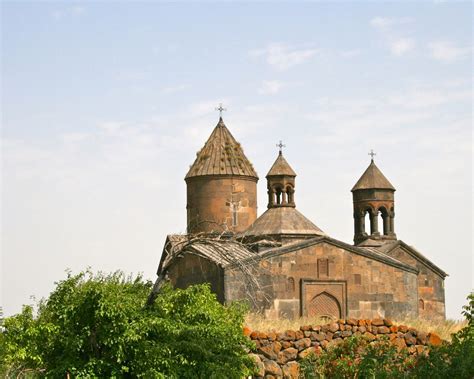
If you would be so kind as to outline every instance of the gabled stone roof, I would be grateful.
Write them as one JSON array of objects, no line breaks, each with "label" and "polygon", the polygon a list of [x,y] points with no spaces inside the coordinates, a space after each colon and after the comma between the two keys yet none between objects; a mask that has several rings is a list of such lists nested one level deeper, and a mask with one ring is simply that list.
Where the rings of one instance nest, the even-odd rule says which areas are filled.
[{"label": "gabled stone roof", "polygon": [[187,254],[191,254],[203,257],[223,267],[244,260],[255,257],[256,253],[247,248],[242,244],[234,241],[213,239],[209,238],[195,239],[191,238],[187,235],[168,235],[162,255],[157,273],[159,275],[170,267],[174,260]]},{"label": "gabled stone roof", "polygon": [[202,149],[197,154],[196,159],[187,174],[185,179],[198,176],[215,175],[232,175],[253,177],[259,179],[251,163],[245,155],[241,146],[235,139],[225,125],[221,117],[218,123]]},{"label": "gabled stone roof", "polygon": [[[388,265],[402,269],[406,271],[418,274],[418,269],[402,262],[394,258],[375,249],[367,248],[360,248],[326,236],[322,236],[299,241],[292,244],[267,250],[265,252],[257,254],[258,259],[263,259],[285,254],[293,251],[300,250],[307,247],[323,243],[327,243],[341,248],[352,253],[384,263]],[[245,263],[249,259],[244,259],[241,263]],[[256,261],[257,261],[256,257],[251,257]],[[228,266],[236,265],[234,263]]]},{"label": "gabled stone roof", "polygon": [[293,235],[302,235],[325,236],[326,234],[297,210],[293,207],[276,207],[274,208],[270,208],[259,217],[243,234],[246,236],[258,236]]},{"label": "gabled stone roof", "polygon": [[387,189],[395,191],[394,187],[382,173],[379,168],[375,164],[373,159],[370,164],[366,170],[354,186],[351,191],[366,189]]},{"label": "gabled stone roof", "polygon": [[296,173],[294,171],[283,156],[281,150],[278,156],[267,175],[266,176],[267,178],[271,176],[289,176],[296,177]]},{"label": "gabled stone roof", "polygon": [[376,249],[386,255],[390,255],[393,250],[400,246],[402,248],[410,255],[417,260],[429,268],[436,273],[442,278],[444,279],[448,274],[417,250],[417,249],[401,240],[398,240],[393,242],[384,244],[379,247],[376,247]]}]

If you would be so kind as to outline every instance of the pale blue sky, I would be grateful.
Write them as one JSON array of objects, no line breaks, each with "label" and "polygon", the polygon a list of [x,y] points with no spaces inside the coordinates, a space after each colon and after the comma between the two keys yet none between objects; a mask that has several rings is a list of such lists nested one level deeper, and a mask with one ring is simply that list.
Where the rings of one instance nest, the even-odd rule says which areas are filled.
[{"label": "pale blue sky", "polygon": [[7,314],[18,312],[22,304],[47,295],[67,267],[77,271],[91,265],[94,270],[140,272],[153,281],[166,233],[185,231],[185,173],[218,120],[214,107],[222,101],[228,109],[223,118],[259,172],[259,214],[265,209],[265,175],[277,155],[275,144],[282,138],[287,146],[285,155],[297,173],[297,208],[331,236],[351,243],[354,232],[350,189],[369,163],[368,150],[377,150],[376,162],[396,188],[396,230],[399,238],[416,248],[451,275],[446,279],[447,315],[456,319],[473,284],[472,235],[472,4],[440,2],[394,3],[213,3],[101,2],[2,2],[2,267],[2,303]]}]

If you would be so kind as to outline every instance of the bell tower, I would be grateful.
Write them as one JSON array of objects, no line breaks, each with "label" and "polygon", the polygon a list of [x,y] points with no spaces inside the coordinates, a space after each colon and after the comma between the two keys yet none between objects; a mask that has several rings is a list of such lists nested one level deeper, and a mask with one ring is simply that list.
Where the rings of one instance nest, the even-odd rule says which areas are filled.
[{"label": "bell tower", "polygon": [[[394,208],[395,203],[394,198],[395,188],[382,173],[376,165],[373,158],[375,153],[371,152],[371,163],[351,190],[353,197],[354,223],[354,243],[357,245],[368,239],[377,240],[396,240],[394,224],[395,211]],[[368,215],[370,225],[366,225],[366,215]],[[380,227],[379,227],[379,218],[382,222]]]},{"label": "bell tower", "polygon": [[222,117],[222,106],[220,106],[221,117],[219,121],[204,146],[198,153],[185,178],[187,189],[187,233],[214,233],[231,232],[236,233],[244,231],[255,221],[257,214],[257,185],[258,177],[251,163],[245,155],[241,146],[232,135],[224,123]]},{"label": "bell tower", "polygon": [[295,182],[296,174],[283,156],[282,149],[284,146],[281,141],[277,146],[280,148],[278,156],[270,170],[266,176],[267,180],[268,200],[268,208],[287,207],[296,208],[294,196],[295,190]]}]

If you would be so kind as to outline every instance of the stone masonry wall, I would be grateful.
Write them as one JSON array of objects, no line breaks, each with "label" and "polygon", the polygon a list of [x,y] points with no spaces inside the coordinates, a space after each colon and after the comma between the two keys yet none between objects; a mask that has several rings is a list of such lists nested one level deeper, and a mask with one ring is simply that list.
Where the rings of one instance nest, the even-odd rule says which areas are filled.
[{"label": "stone masonry wall", "polygon": [[422,353],[428,345],[439,345],[442,341],[439,336],[433,333],[424,333],[403,325],[395,325],[388,319],[363,320],[347,319],[325,325],[309,326],[303,326],[298,330],[288,330],[282,333],[272,332],[263,333],[245,328],[244,332],[256,345],[256,353],[251,354],[258,366],[258,373],[254,378],[277,379],[295,379],[299,377],[299,361],[312,353],[317,354],[339,343],[344,339],[354,335],[366,337],[371,341],[377,340],[384,336],[388,336],[391,342],[400,349],[407,348],[409,353],[414,355]]},{"label": "stone masonry wall", "polygon": [[[204,176],[200,177],[194,177],[187,180],[187,224],[189,233],[210,232],[221,232],[227,230],[235,232],[243,232],[254,222],[257,217],[257,179],[253,178],[235,177],[217,177]],[[234,211],[236,212],[235,218]]]},{"label": "stone masonry wall", "polygon": [[[339,312],[329,315],[336,318],[385,318],[402,319],[408,317],[414,318],[418,316],[417,274],[400,269],[370,258],[355,254],[340,247],[325,242],[264,259],[259,262],[259,266],[254,268],[254,276],[259,281],[263,294],[256,310],[262,312],[269,318],[297,318],[303,316],[311,317],[325,314],[312,307],[312,300],[322,293],[328,293],[336,299]],[[245,298],[248,290],[239,268],[225,269],[226,302]]]},{"label": "stone masonry wall", "polygon": [[416,268],[419,270],[418,281],[418,317],[423,319],[434,320],[441,320],[445,319],[445,302],[444,279],[436,273],[428,266],[416,259],[411,255],[404,248],[400,246],[390,252],[391,256]]}]

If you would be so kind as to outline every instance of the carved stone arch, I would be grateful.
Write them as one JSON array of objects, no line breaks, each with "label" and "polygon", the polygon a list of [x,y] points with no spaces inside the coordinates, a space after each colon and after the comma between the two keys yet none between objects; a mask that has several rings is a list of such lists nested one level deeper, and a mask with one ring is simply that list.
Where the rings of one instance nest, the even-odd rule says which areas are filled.
[{"label": "carved stone arch", "polygon": [[275,203],[273,204],[282,204],[283,200],[283,185],[279,183],[277,183],[272,185],[272,190],[274,191],[275,195]]},{"label": "carved stone arch", "polygon": [[386,206],[384,205],[382,205],[378,207],[377,210],[379,212],[384,216],[388,216],[389,214],[389,212]]},{"label": "carved stone arch", "polygon": [[313,297],[313,298],[308,305],[307,311],[309,317],[319,316],[328,317],[341,318],[341,306],[339,302],[336,297],[329,293],[324,291],[317,295]]},{"label": "carved stone arch", "polygon": [[379,210],[375,206],[371,205],[367,207],[366,206],[366,211],[368,212],[370,216],[377,215],[378,215]]},{"label": "carved stone arch", "polygon": [[287,280],[287,291],[293,294],[295,290],[295,281],[293,277],[289,277]]}]

